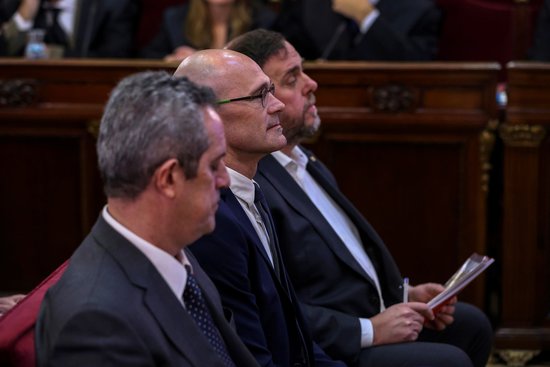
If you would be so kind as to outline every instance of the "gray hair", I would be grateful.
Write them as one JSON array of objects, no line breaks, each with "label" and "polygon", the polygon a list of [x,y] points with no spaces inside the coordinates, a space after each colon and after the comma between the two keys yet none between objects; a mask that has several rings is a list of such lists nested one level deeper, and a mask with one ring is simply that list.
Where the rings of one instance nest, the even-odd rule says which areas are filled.
[{"label": "gray hair", "polygon": [[97,149],[99,169],[103,179],[105,193],[108,197],[135,198],[147,187],[154,172],[166,159],[177,158],[188,180],[196,176],[200,158],[210,145],[203,119],[202,107],[215,106],[215,97],[210,88],[197,86],[186,78],[175,78],[164,71],[148,71],[129,76],[121,81],[112,92],[102,117],[97,144]]}]

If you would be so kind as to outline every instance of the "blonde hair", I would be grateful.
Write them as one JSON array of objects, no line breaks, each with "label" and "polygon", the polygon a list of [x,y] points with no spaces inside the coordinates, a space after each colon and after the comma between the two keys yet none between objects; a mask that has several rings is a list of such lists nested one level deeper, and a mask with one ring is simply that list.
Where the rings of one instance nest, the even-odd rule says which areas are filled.
[{"label": "blonde hair", "polygon": [[[185,20],[184,33],[192,46],[198,49],[204,49],[211,48],[213,43],[212,24],[205,0],[190,0],[189,11]],[[244,33],[250,29],[252,21],[251,9],[246,0],[235,0],[231,12],[228,27],[229,25],[228,41],[235,37]]]}]

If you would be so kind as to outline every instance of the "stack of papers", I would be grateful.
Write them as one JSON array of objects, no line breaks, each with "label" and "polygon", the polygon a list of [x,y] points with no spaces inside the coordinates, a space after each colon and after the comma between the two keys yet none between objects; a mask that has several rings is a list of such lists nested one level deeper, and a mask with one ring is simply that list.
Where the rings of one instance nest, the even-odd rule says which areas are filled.
[{"label": "stack of papers", "polygon": [[445,284],[445,289],[439,294],[429,301],[428,305],[432,310],[436,310],[447,302],[453,297],[455,296],[490,265],[494,262],[495,259],[475,253],[469,257],[458,270]]}]

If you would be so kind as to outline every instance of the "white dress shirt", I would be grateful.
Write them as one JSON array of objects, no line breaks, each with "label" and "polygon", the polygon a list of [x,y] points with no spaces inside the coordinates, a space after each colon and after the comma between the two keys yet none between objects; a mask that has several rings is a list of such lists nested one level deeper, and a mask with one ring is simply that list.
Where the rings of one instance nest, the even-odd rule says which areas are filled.
[{"label": "white dress shirt", "polygon": [[[361,33],[364,34],[370,29],[375,20],[379,17],[380,13],[379,13],[378,9],[375,8],[374,10],[365,17],[359,26],[360,30]],[[379,1],[380,0],[370,0],[371,5],[375,6]]]},{"label": "white dress shirt", "polygon": [[105,220],[113,229],[119,233],[144,254],[157,270],[168,285],[182,306],[185,307],[182,296],[187,282],[187,273],[186,266],[192,267],[182,249],[177,258],[171,255],[138,236],[113,218],[108,211],[107,205],[103,210],[102,215]]},{"label": "white dress shirt", "polygon": [[77,9],[77,4],[78,0],[58,0],[56,4],[57,8],[61,9],[58,20],[60,25],[67,35],[68,39],[72,39],[74,35],[75,25],[75,17]]},{"label": "white dress shirt", "polygon": [[[315,180],[309,173],[306,168],[308,161],[307,156],[301,151],[299,147],[295,147],[292,151],[290,157],[280,151],[271,154],[287,171],[304,191],[312,202],[317,208],[340,238],[354,258],[373,281],[377,290],[380,300],[380,311],[384,311],[385,307],[377,274],[373,264],[366,252],[364,248],[358,231],[356,227],[343,210]],[[372,324],[369,319],[359,318],[362,333],[361,340],[361,346],[366,347],[372,345],[374,336]]]},{"label": "white dress shirt", "polygon": [[230,188],[234,195],[235,195],[246,214],[259,237],[273,267],[273,258],[269,244],[269,236],[260,214],[254,203],[255,189],[254,184],[256,182],[250,179],[236,171],[228,167],[226,167],[230,177]]}]

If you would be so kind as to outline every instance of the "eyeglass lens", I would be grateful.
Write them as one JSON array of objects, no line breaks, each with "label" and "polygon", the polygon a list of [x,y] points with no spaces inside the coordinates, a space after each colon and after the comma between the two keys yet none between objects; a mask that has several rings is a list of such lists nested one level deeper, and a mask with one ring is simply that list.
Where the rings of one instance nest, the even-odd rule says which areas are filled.
[{"label": "eyeglass lens", "polygon": [[272,82],[268,88],[264,88],[261,92],[261,98],[262,106],[265,107],[266,107],[267,103],[267,98],[269,94],[270,93],[274,95],[275,87],[275,86]]}]

